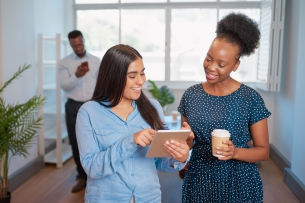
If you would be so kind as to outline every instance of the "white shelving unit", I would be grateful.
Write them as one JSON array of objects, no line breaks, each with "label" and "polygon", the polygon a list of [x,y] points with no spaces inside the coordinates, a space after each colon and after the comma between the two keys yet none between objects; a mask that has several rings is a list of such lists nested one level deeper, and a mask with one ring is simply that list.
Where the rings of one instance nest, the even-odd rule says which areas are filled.
[{"label": "white shelving unit", "polygon": [[[60,59],[67,55],[68,47],[68,40],[61,38],[60,34],[56,34],[56,37],[46,37],[39,33],[38,41],[39,39],[38,48],[38,59],[39,81],[39,94],[46,97],[47,100],[44,106],[40,111],[40,115],[43,115],[44,119],[44,127],[39,130],[39,153],[43,155],[46,163],[52,163],[56,164],[58,168],[62,168],[64,162],[68,160],[72,155],[71,147],[69,144],[68,136],[65,123],[64,100],[63,93],[60,87],[58,74],[58,69],[57,65]],[[49,141],[52,140],[56,142],[56,148],[45,155],[45,141]]]}]

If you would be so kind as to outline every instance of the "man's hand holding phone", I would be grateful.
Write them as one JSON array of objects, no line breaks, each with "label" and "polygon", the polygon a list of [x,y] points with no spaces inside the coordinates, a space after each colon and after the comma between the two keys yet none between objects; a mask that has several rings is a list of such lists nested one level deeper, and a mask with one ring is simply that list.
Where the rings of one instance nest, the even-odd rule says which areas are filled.
[{"label": "man's hand holding phone", "polygon": [[87,61],[82,63],[81,64],[81,65],[77,67],[77,70],[75,74],[77,78],[84,76],[89,70],[88,63]]}]

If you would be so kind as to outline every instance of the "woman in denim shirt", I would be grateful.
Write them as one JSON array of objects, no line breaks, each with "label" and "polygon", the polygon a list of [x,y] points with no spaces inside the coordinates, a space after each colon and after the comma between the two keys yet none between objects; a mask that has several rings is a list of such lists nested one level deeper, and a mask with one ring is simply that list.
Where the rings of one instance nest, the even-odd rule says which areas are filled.
[{"label": "woman in denim shirt", "polygon": [[[151,142],[157,130],[165,129],[164,120],[164,116],[160,104],[155,100],[147,98],[142,91],[142,87],[146,80],[145,70],[141,55],[133,48],[129,46],[120,44],[111,48],[105,53],[100,66],[98,77],[93,96],[91,101],[85,103],[80,109],[77,116],[76,129],[77,138],[80,154],[81,163],[88,176],[85,197],[86,203],[127,203],[133,198],[136,203],[161,203],[161,194],[159,181],[156,169],[170,172],[179,171],[184,167],[189,154],[189,148],[186,142],[182,143],[172,141],[163,145],[171,154],[173,158],[146,158],[145,156]],[[191,129],[186,123],[183,129]]]}]

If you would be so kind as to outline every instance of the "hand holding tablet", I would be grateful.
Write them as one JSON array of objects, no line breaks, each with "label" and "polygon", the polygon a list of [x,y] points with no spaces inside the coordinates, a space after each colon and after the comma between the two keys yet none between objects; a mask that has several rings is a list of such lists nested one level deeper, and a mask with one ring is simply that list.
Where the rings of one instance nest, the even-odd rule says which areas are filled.
[{"label": "hand holding tablet", "polygon": [[153,139],[149,149],[146,155],[146,157],[150,158],[157,157],[171,157],[171,155],[164,147],[164,143],[171,140],[179,142],[185,142],[187,139],[191,131],[189,130],[158,130],[156,134]]}]

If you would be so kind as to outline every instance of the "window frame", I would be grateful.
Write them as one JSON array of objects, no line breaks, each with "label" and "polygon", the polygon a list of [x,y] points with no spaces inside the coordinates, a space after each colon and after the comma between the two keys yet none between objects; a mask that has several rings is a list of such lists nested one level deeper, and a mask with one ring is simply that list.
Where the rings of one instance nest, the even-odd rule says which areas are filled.
[{"label": "window frame", "polygon": [[[285,12],[285,8],[286,0],[261,0],[261,19],[265,16],[270,15],[270,25],[261,25],[261,33],[266,34],[263,40],[261,36],[261,43],[259,51],[262,51],[262,59],[260,59],[260,52],[259,54],[258,63],[263,63],[257,65],[257,78],[255,83],[255,87],[265,91],[276,92],[280,92],[281,74],[283,54],[284,28]],[[264,64],[264,58],[263,54],[264,51],[269,54],[267,63]],[[260,72],[266,73],[261,77]],[[267,35],[269,32],[269,36]]]}]

